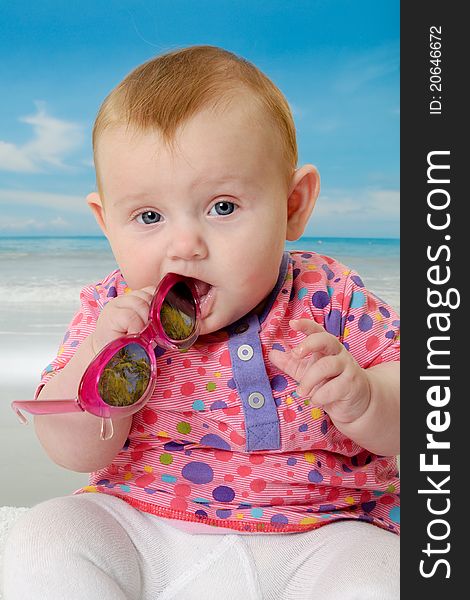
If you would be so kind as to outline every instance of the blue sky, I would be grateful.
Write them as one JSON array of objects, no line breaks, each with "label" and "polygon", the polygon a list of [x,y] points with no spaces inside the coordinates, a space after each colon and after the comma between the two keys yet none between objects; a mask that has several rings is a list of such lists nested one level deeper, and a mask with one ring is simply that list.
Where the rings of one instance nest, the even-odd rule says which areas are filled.
[{"label": "blue sky", "polygon": [[260,1],[234,0],[90,0],[46,1],[17,0],[3,4],[0,13],[0,77],[2,92],[0,96],[0,236],[23,235],[92,235],[101,234],[86,205],[85,195],[96,188],[90,137],[93,121],[103,99],[122,78],[137,65],[158,54],[188,45],[209,44],[223,47],[252,61],[281,88],[292,108],[298,133],[299,163],[315,163],[322,177],[322,192],[304,235],[318,236],[399,237],[399,2],[395,0],[370,1],[324,0]]}]

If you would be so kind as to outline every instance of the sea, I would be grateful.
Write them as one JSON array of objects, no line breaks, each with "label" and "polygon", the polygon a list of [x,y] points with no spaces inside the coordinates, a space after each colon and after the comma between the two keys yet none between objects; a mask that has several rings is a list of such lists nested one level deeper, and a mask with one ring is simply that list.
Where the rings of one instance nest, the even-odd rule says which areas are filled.
[{"label": "sea", "polygon": [[[31,423],[28,427],[20,425],[10,407],[11,400],[32,398],[42,370],[55,356],[68,324],[79,306],[79,292],[87,284],[98,282],[107,274],[117,268],[106,237],[0,237],[0,470],[3,482],[0,491],[0,505],[29,506],[53,496],[64,494],[85,484],[86,476],[60,468],[49,460],[36,438]],[[359,273],[366,287],[400,312],[400,244],[399,239],[319,237],[304,237],[294,242],[286,242],[286,249],[315,252],[338,260]]]}]

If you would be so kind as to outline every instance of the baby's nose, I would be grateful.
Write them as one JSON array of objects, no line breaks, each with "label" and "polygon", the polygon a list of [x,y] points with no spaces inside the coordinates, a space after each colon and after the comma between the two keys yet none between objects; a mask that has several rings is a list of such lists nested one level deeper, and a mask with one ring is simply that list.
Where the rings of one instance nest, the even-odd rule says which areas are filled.
[{"label": "baby's nose", "polygon": [[201,259],[207,257],[207,246],[203,236],[197,229],[195,226],[187,225],[187,226],[175,228],[171,235],[167,250],[167,256],[171,259],[179,259],[186,260]]}]

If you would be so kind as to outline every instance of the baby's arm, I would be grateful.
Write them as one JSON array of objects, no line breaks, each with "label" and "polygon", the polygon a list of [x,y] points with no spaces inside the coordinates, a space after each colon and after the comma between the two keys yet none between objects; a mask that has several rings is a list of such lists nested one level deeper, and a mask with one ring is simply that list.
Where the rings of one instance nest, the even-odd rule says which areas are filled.
[{"label": "baby's arm", "polygon": [[[101,419],[86,412],[80,413],[45,415],[37,416],[34,419],[36,434],[49,457],[58,465],[71,470],[81,472],[90,472],[98,470],[110,464],[123,446],[129,433],[132,422],[132,416],[117,419],[113,418],[114,436],[109,440],[100,440]],[[69,362],[57,373],[50,380],[42,389],[38,398],[43,399],[71,399],[76,397],[81,377],[94,356],[110,341],[128,333],[135,333],[141,330],[147,322],[149,305],[152,297],[152,288],[147,288],[114,299],[106,304],[98,319],[95,331],[82,342]]]},{"label": "baby's arm", "polygon": [[[117,420],[113,418],[114,436],[109,440],[101,440],[100,435],[101,419],[87,412],[77,413],[46,415],[35,416],[34,421],[36,434],[41,444],[52,461],[69,470],[80,472],[90,472],[98,470],[111,463],[114,458],[123,446],[129,432],[132,421],[132,416]],[[42,400],[53,399],[70,399],[76,397],[79,383],[84,371],[95,355],[92,345],[92,336],[88,336],[82,343],[69,363],[48,382],[42,389],[38,397]]]}]

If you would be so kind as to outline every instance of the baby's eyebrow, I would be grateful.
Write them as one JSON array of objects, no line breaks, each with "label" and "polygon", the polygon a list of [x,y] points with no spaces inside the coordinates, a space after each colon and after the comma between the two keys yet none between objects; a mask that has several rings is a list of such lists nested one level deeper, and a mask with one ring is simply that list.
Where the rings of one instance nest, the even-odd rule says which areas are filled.
[{"label": "baby's eyebrow", "polygon": [[132,193],[128,194],[123,194],[116,198],[112,204],[113,207],[131,204],[141,202],[149,201],[154,196],[148,193]]},{"label": "baby's eyebrow", "polygon": [[221,193],[250,194],[259,193],[263,188],[262,182],[255,174],[251,175],[233,174],[222,176],[201,178],[192,183],[191,189],[199,188],[203,189],[210,186],[219,186],[219,189],[213,190]]},{"label": "baby's eyebrow", "polygon": [[209,183],[223,183],[229,181],[237,181],[245,179],[239,175],[231,174],[225,174],[223,175],[218,175],[213,177],[205,175],[196,178],[192,185],[199,185]]},{"label": "baby's eyebrow", "polygon": [[189,187],[191,190],[204,187],[211,185],[222,185],[227,183],[234,184],[234,183],[240,186],[245,186],[249,184],[250,180],[248,177],[237,174],[229,173],[228,174],[216,175],[213,176],[209,175],[202,175],[191,182]]},{"label": "baby's eyebrow", "polygon": [[[240,191],[244,189],[256,187],[256,182],[247,177],[231,173],[211,176],[209,175],[202,175],[192,181],[188,187],[190,191],[212,185],[221,186],[225,184],[230,184],[234,186],[234,191]],[[159,197],[159,193],[156,189],[155,192],[131,192],[127,194],[120,193],[118,197],[113,201],[113,206],[126,206],[134,203],[155,201],[155,199]]]}]

